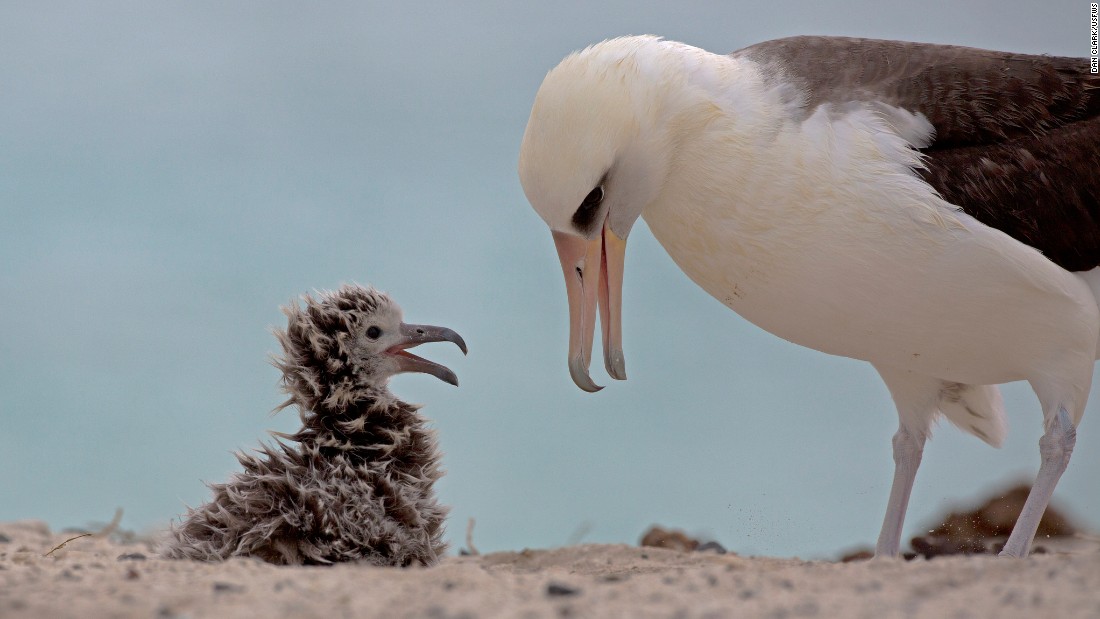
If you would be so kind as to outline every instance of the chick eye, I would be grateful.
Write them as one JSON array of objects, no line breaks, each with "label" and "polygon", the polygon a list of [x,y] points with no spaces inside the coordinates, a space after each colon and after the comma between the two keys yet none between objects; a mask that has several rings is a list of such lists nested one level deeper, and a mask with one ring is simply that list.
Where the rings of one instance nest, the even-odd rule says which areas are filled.
[{"label": "chick eye", "polygon": [[376,326],[370,326],[366,332],[367,337],[373,340],[378,338],[381,334],[381,329]]},{"label": "chick eye", "polygon": [[604,197],[604,191],[602,186],[596,186],[584,199],[572,218],[572,222],[578,229],[585,230],[589,228],[594,222],[599,207]]}]

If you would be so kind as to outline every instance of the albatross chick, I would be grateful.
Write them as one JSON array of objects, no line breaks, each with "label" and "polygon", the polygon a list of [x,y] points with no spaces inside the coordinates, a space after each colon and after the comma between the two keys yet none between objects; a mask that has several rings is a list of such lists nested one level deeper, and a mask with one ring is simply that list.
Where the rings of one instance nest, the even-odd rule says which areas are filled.
[{"label": "albatross chick", "polygon": [[383,292],[347,284],[336,291],[303,296],[304,308],[295,302],[282,309],[288,318],[287,329],[275,331],[285,353],[273,363],[282,371],[282,387],[290,398],[279,407],[298,406],[303,427],[294,434],[277,433],[275,445],[264,445],[254,454],[236,454],[244,470],[223,484],[212,484],[213,500],[189,511],[161,551],[168,558],[214,561],[234,556],[253,556],[275,564],[325,564],[348,560],[388,566],[433,565],[447,548],[442,536],[447,508],[438,503],[432,485],[441,475],[436,438],[415,406],[400,401],[386,387],[393,374],[421,371],[457,386],[457,377],[448,369],[406,351],[425,342],[450,341],[467,351],[463,338],[448,328],[402,323],[400,308]]}]

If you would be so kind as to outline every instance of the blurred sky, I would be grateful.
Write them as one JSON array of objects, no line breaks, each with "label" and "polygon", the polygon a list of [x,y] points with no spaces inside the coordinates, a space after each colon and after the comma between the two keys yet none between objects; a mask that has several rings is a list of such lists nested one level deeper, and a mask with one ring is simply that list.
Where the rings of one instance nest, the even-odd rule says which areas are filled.
[{"label": "blurred sky", "polygon": [[[653,522],[712,537],[738,552],[823,557],[877,537],[893,471],[890,441],[897,419],[886,389],[868,364],[799,348],[755,328],[698,289],[676,268],[642,223],[631,236],[625,275],[624,340],[631,380],[616,383],[594,370],[605,391],[586,395],[568,379],[565,289],[550,236],[523,196],[516,174],[517,151],[534,95],[546,71],[573,49],[616,35],[654,33],[721,53],[782,35],[829,34],[903,39],[1082,57],[1088,54],[1088,2],[811,2],[431,3],[355,2],[0,3],[0,520],[40,518],[57,528],[107,520],[123,506],[123,527],[152,530],[209,496],[203,481],[222,481],[237,467],[232,453],[298,423],[294,411],[268,415],[282,399],[268,356],[279,349],[269,330],[284,323],[278,307],[302,292],[355,280],[391,292],[411,321],[452,326],[470,343],[469,357],[442,343],[420,350],[457,371],[460,389],[422,375],[399,376],[391,389],[436,421],[449,474],[438,484],[442,500],[453,507],[448,537],[461,547],[468,517],[477,518],[474,540],[482,551],[554,546],[575,540],[634,543]],[[926,449],[907,522],[906,541],[945,511],[1015,481],[1030,480],[1037,468],[1041,413],[1026,384],[1005,387],[1011,430],[1006,446],[998,451],[944,424]],[[1093,527],[1100,526],[1100,397],[1094,395],[1054,502]]]}]

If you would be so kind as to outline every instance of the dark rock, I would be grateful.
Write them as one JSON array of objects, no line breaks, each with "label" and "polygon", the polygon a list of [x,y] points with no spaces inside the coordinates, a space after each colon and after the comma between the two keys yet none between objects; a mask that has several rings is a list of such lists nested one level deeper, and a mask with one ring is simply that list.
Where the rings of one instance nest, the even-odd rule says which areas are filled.
[{"label": "dark rock", "polygon": [[119,561],[143,561],[147,558],[144,554],[140,553],[127,553],[118,556],[117,559]]},{"label": "dark rock", "polygon": [[571,596],[580,594],[580,589],[568,585],[560,584],[562,583],[550,582],[547,587],[547,595],[552,597],[563,596]]},{"label": "dark rock", "polygon": [[850,562],[868,560],[874,557],[874,551],[867,549],[861,549],[852,551],[842,556],[840,561],[846,563]]},{"label": "dark rock", "polygon": [[718,554],[726,554],[727,552],[726,548],[716,541],[709,541],[699,545],[695,550],[699,552],[714,552]]},{"label": "dark rock", "polygon": [[237,584],[224,582],[213,582],[213,590],[217,593],[240,593],[245,591],[245,587]]}]

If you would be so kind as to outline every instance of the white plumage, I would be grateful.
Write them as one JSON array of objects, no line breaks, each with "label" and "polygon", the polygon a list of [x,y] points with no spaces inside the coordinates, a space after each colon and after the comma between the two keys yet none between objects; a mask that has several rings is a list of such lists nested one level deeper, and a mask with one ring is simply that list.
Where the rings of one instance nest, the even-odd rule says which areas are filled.
[{"label": "white plumage", "polygon": [[[821,351],[872,362],[887,384],[898,408],[900,427],[894,440],[897,471],[877,552],[896,556],[907,500],[930,426],[940,412],[959,427],[998,447],[1007,432],[998,383],[1027,379],[1039,397],[1046,419],[1042,466],[1031,499],[1003,553],[1025,556],[1041,515],[1072,451],[1075,428],[1083,413],[1100,344],[1099,271],[1072,272],[1054,261],[1055,245],[1042,246],[1052,257],[1015,238],[1055,233],[1056,212],[1029,217],[1041,225],[1034,235],[995,222],[998,196],[978,186],[956,204],[942,198],[943,159],[927,147],[948,149],[956,139],[972,150],[960,119],[971,110],[968,97],[985,96],[969,73],[949,78],[935,72],[927,81],[948,80],[958,101],[936,101],[904,72],[920,71],[893,59],[914,57],[941,71],[997,72],[1001,63],[1029,78],[1021,62],[1042,63],[1042,59],[963,48],[828,38],[772,42],[724,57],[650,36],[610,40],[570,56],[548,74],[536,98],[521,149],[519,172],[528,200],[554,232],[571,302],[570,369],[577,384],[589,391],[599,390],[587,373],[596,306],[601,311],[605,360],[610,376],[625,379],[619,329],[623,249],[632,224],[640,215],[682,271],[711,295],[753,323],[784,339]],[[1096,109],[1083,75],[1070,86],[1083,88],[1081,108],[1016,135],[1008,129],[991,138],[974,130],[972,164],[979,181],[1024,183],[1041,176],[1049,183],[1051,168],[1004,178],[1008,163],[1037,159],[1026,149],[1074,148],[1058,131],[1097,132]],[[814,67],[791,67],[792,46],[820,45],[849,60],[889,65],[882,79],[867,76],[878,66],[846,73],[813,75]],[[1054,105],[1028,99],[1003,105],[1038,115]],[[1078,251],[1094,268],[1100,261],[1100,238]],[[1077,199],[1100,220],[1094,192]],[[1100,158],[1094,141],[1082,149],[1081,160]],[[1019,119],[989,121],[1016,126]]]}]

